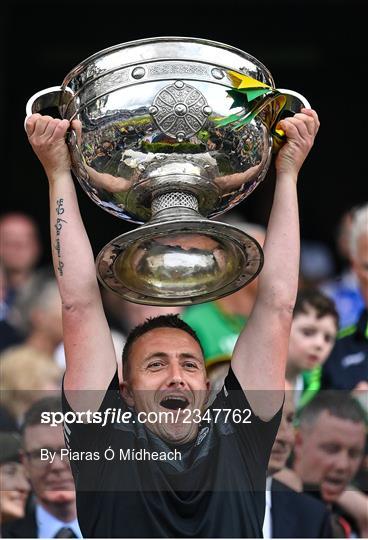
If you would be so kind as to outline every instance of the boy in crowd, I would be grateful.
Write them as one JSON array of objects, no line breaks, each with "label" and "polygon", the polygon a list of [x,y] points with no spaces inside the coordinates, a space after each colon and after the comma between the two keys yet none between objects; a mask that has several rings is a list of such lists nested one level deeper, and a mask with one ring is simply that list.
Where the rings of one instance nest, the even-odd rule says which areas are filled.
[{"label": "boy in crowd", "polygon": [[298,407],[304,406],[320,389],[320,379],[321,367],[329,355],[334,345],[339,325],[339,317],[334,302],[322,293],[315,289],[299,291],[293,314],[293,319],[290,337],[286,373],[286,378],[294,390],[295,402]]}]

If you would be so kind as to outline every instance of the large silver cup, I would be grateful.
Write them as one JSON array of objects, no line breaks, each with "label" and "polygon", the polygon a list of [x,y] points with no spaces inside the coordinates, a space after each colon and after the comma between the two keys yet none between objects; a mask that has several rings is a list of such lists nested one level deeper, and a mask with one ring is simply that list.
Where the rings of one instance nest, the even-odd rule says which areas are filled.
[{"label": "large silver cup", "polygon": [[[68,139],[73,172],[83,189],[96,204],[113,215],[141,226],[112,240],[99,253],[96,263],[98,277],[103,285],[125,298],[136,303],[159,305],[187,305],[211,300],[230,294],[250,282],[260,272],[263,262],[262,249],[253,238],[232,226],[210,219],[227,211],[247,197],[265,177],[273,152],[283,137],[274,129],[281,115],[292,115],[308,102],[296,92],[276,89],[271,75],[265,66],[249,54],[225,44],[194,38],[162,37],[124,43],[101,51],[83,61],[68,74],[61,85],[38,92],[27,103],[27,115],[56,105],[62,118],[81,121],[81,137],[71,130]],[[234,81],[245,75],[262,84],[268,91],[253,100],[237,89]]]}]

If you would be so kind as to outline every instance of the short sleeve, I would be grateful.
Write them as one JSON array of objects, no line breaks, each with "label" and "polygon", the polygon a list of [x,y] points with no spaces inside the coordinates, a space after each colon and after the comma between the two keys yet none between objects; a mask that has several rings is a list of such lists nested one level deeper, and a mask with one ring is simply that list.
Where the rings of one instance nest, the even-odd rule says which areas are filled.
[{"label": "short sleeve", "polygon": [[[92,450],[96,447],[103,436],[105,442],[108,443],[109,435],[109,425],[111,425],[112,415],[105,413],[128,408],[125,403],[120,394],[118,375],[116,371],[113,377],[98,411],[83,411],[83,417],[79,416],[71,407],[66,397],[64,389],[64,379],[62,386],[62,405],[64,416],[64,434],[66,442],[68,448],[74,450]],[[94,392],[89,390],[77,390],[74,392]]]},{"label": "short sleeve", "polygon": [[[216,410],[232,410],[228,415],[227,420],[235,430],[239,438],[242,448],[247,459],[250,457],[263,468],[267,469],[271,451],[281,420],[283,405],[279,410],[269,421],[264,421],[255,415],[232,369],[230,368],[222,388],[211,406],[212,411]],[[221,413],[222,422],[225,420],[225,414]]]}]

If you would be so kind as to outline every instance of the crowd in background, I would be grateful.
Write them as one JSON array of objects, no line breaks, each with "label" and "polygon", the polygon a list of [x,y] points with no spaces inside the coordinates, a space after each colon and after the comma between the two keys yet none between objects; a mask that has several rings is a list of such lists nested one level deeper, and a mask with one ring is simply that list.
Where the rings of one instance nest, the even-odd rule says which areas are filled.
[{"label": "crowd in background", "polygon": [[[356,208],[349,209],[341,216],[336,242],[342,270],[335,276],[333,260],[322,243],[302,242],[300,283],[291,332],[286,375],[287,383],[283,416],[270,459],[264,537],[368,537],[368,457],[367,434],[368,396],[368,203]],[[40,410],[61,410],[60,395],[65,359],[62,337],[62,308],[57,286],[51,268],[39,266],[42,250],[37,227],[33,219],[18,212],[0,217],[0,376],[0,469],[1,491],[0,515],[3,536],[24,537],[81,537],[76,515],[74,487],[69,465],[57,459],[52,463],[40,461],[39,448],[61,449],[64,445],[63,432],[40,424]],[[101,291],[112,334],[119,368],[125,337],[131,329],[149,317],[164,313],[178,313],[197,333],[203,346],[213,399],[224,381],[237,337],[247,321],[257,293],[257,279],[240,291],[216,301],[185,308],[163,308],[133,304],[106,290]],[[227,215],[225,220],[243,229],[262,245],[266,233],[263,227]],[[17,522],[19,526],[8,530],[9,524]],[[36,509],[29,520],[30,508]]]}]

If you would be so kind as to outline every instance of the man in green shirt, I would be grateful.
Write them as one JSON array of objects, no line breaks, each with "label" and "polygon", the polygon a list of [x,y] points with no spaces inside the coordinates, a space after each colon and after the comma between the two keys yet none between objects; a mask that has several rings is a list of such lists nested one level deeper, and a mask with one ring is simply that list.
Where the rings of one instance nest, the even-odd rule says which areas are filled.
[{"label": "man in green shirt", "polygon": [[[196,331],[203,347],[205,360],[207,367],[225,361],[230,361],[238,336],[245,325],[255,302],[257,291],[258,277],[249,284],[233,294],[215,301],[188,307],[183,312],[182,319]],[[259,244],[263,247],[266,232],[262,226],[244,222],[224,220],[242,230],[257,240]]]}]

